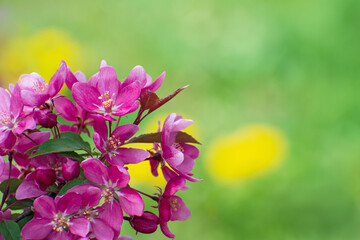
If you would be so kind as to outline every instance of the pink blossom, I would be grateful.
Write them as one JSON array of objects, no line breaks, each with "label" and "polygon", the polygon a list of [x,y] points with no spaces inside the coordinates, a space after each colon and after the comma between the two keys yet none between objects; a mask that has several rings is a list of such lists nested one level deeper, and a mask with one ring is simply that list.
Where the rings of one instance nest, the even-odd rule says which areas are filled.
[{"label": "pink blossom", "polygon": [[0,88],[0,142],[5,141],[8,136],[10,130],[16,134],[21,134],[24,130],[29,129],[33,129],[36,125],[34,120],[30,117],[24,117],[21,115],[23,110],[23,104],[20,95],[20,89],[18,83],[14,88],[11,94],[3,88]]},{"label": "pink blossom", "polygon": [[[177,134],[188,126],[194,122],[191,120],[184,119],[179,115],[172,113],[166,119],[163,126],[162,131],[161,145],[155,143],[153,148],[157,150],[154,154],[153,152],[150,162],[151,170],[154,176],[158,176],[157,169],[161,163],[161,168],[166,181],[168,181],[172,178],[179,175],[184,177],[188,180],[194,182],[198,182],[202,180],[194,178],[191,172],[193,169],[195,164],[195,160],[199,155],[199,150],[194,146],[189,144],[183,143],[177,143],[176,138]],[[170,166],[171,167],[166,166],[165,162]],[[160,126],[158,131],[161,131]]]},{"label": "pink blossom", "polygon": [[153,213],[146,211],[145,211],[142,216],[132,216],[129,221],[131,226],[138,232],[145,233],[147,234],[155,232],[159,223],[159,218]]},{"label": "pink blossom", "polygon": [[191,217],[190,211],[180,197],[174,195],[179,189],[184,189],[186,182],[186,178],[177,176],[171,179],[166,185],[165,190],[163,194],[159,196],[159,216],[160,228],[164,235],[170,238],[175,238],[175,236],[169,229],[167,225],[168,221],[183,221]]},{"label": "pink blossom", "polygon": [[127,187],[130,179],[130,176],[126,168],[120,166],[114,165],[109,168],[99,160],[95,158],[90,158],[85,160],[81,164],[81,166],[84,170],[84,174],[86,178],[92,182],[96,183],[102,190],[102,195],[106,203],[112,204],[109,206],[117,208],[117,207],[113,197],[117,195],[121,207],[127,214],[131,215],[142,216],[144,209],[144,205],[143,201],[141,197],[134,189]]},{"label": "pink blossom", "polygon": [[113,67],[105,65],[100,68],[100,72],[91,77],[88,82],[78,82],[72,85],[72,95],[74,99],[81,107],[87,111],[101,114],[106,117],[110,115],[121,116],[134,111],[138,108],[139,104],[137,100],[140,94],[141,89],[138,82],[135,82],[126,86],[122,86]]},{"label": "pink blossom", "polygon": [[21,97],[24,105],[31,107],[38,107],[42,106],[42,108],[48,108],[52,109],[52,104],[51,99],[55,97],[61,89],[65,81],[66,76],[67,72],[67,67],[65,61],[62,60],[59,68],[50,80],[48,84],[38,73],[25,74],[21,76],[18,83],[20,87],[21,91]]},{"label": "pink blossom", "polygon": [[88,234],[90,223],[86,217],[76,215],[80,209],[81,203],[81,197],[78,193],[70,192],[61,197],[57,197],[54,199],[48,196],[41,196],[34,201],[35,214],[33,219],[26,223],[21,232],[21,236],[26,239],[73,239],[74,235],[84,237]]},{"label": "pink blossom", "polygon": [[106,124],[103,122],[98,122],[94,127],[95,131],[93,135],[93,139],[96,146],[102,153],[106,158],[109,163],[113,165],[118,165],[122,166],[126,164],[133,164],[141,162],[149,156],[149,153],[145,150],[133,148],[128,148],[122,147],[124,143],[134,135],[140,128],[136,125],[132,124],[128,124],[122,125],[114,129],[110,137],[108,137],[108,130]]}]

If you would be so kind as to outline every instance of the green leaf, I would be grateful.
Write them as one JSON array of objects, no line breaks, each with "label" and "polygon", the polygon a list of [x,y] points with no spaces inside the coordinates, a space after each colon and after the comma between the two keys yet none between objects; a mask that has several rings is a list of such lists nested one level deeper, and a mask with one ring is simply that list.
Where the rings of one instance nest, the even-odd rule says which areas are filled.
[{"label": "green leaf", "polygon": [[[10,209],[15,210],[23,209],[29,207],[33,205],[33,200],[29,199],[18,200],[12,195],[10,195],[8,199],[6,201],[7,206],[12,205]],[[13,203],[17,202],[16,204]],[[11,204],[15,204],[13,205]]]},{"label": "green leaf", "polygon": [[59,195],[63,195],[70,189],[75,186],[87,183],[89,183],[86,179],[76,178],[66,183],[61,189],[59,193]]},{"label": "green leaf", "polygon": [[67,157],[80,161],[80,162],[84,160],[84,158],[75,152],[64,152],[60,153],[57,155]]},{"label": "green leaf", "polygon": [[41,144],[39,148],[36,153],[30,156],[30,158],[31,158],[42,155],[53,153],[59,153],[70,152],[78,150],[83,150],[87,152],[87,153],[91,153],[91,151],[90,144],[86,142],[78,135],[72,132],[64,132],[61,136],[62,138],[48,140]]},{"label": "green leaf", "polygon": [[30,216],[27,216],[17,222],[18,226],[19,224],[20,229],[22,229],[26,223],[30,221],[33,217],[33,215],[28,215]]},{"label": "green leaf", "polygon": [[16,192],[16,191],[18,187],[22,182],[22,181],[16,178],[13,178],[9,180],[7,179],[2,182],[1,181],[0,187],[0,191],[4,193],[8,182],[9,182],[9,194],[12,193]]},{"label": "green leaf", "polygon": [[20,228],[18,224],[13,221],[9,220],[5,220],[1,222],[0,223],[0,231],[5,240],[19,240],[20,238]]},{"label": "green leaf", "polygon": [[[161,138],[162,132],[156,132],[158,133],[154,133],[144,134],[134,138],[130,139],[127,143],[152,143],[156,142],[159,143],[161,142]],[[180,131],[182,132],[178,132],[177,136],[175,141],[178,143],[193,143],[200,144],[197,140],[187,133]]]}]

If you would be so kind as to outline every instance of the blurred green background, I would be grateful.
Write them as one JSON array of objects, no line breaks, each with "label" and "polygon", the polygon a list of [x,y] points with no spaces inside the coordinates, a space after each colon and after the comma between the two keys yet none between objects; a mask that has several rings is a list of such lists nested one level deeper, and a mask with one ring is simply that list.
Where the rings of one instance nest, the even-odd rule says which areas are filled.
[{"label": "blurred green background", "polygon": [[[156,117],[175,112],[195,120],[193,133],[201,143],[201,155],[194,170],[195,176],[205,180],[199,184],[190,183],[190,190],[179,193],[192,211],[192,218],[184,222],[175,222],[169,224],[177,239],[278,240],[318,239],[339,240],[360,238],[360,93],[360,0],[251,1],[247,0],[151,1],[140,0],[76,1],[50,1],[0,0],[0,82],[5,88],[23,73],[38,72],[48,81],[59,65],[61,58],[65,59],[73,71],[82,70],[88,78],[97,71],[103,58],[117,70],[119,79],[124,79],[135,65],[142,65],[154,79],[164,71],[168,74],[158,94],[163,96],[184,85],[192,85],[151,117],[156,126]],[[165,239],[159,230],[153,235],[137,234],[124,224],[122,234],[128,234],[137,239]],[[151,192],[156,190],[143,184]]]}]

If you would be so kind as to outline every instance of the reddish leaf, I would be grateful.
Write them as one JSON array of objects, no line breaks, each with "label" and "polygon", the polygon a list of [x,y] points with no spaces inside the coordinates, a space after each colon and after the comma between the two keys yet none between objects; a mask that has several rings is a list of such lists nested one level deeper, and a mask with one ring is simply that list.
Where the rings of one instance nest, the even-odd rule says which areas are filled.
[{"label": "reddish leaf", "polygon": [[190,85],[187,85],[183,87],[178,89],[169,95],[159,100],[157,104],[150,108],[148,113],[155,111],[155,110],[163,105],[176,96],[176,95],[189,86]]},{"label": "reddish leaf", "polygon": [[[153,143],[155,142],[160,143],[161,141],[161,137],[162,133],[160,132],[156,132],[158,133],[154,133],[144,134],[134,138],[130,139],[127,143]],[[183,132],[179,132],[176,137],[176,142],[179,143],[193,143],[200,144],[197,140],[187,133]]]}]

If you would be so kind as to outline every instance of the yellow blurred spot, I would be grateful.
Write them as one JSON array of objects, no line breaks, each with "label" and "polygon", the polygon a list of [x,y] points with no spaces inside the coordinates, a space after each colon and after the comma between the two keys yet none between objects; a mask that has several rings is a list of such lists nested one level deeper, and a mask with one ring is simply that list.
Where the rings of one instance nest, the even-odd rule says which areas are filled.
[{"label": "yellow blurred spot", "polygon": [[42,30],[29,37],[19,38],[13,40],[9,42],[8,46],[5,46],[0,56],[0,85],[5,88],[7,88],[9,83],[15,83],[18,79],[20,75],[33,72],[37,72],[48,82],[60,65],[61,59],[65,60],[72,70],[82,69],[84,59],[80,45],[74,41],[68,33],[58,29],[51,28],[51,29]]},{"label": "yellow blurred spot", "polygon": [[[131,164],[127,165],[131,177],[130,184],[136,186],[143,185],[154,186],[165,187],[166,183],[160,167],[158,169],[159,177],[154,177],[151,173],[149,161],[145,161],[137,164]],[[158,121],[161,121],[161,128],[165,120],[168,115],[161,114],[159,115],[155,115],[154,117],[150,115],[148,121],[146,121],[144,125],[140,124],[140,129],[141,133],[137,134],[137,136],[141,134],[157,132],[158,126]],[[148,150],[153,148],[153,144],[139,143],[132,144],[126,145],[126,147],[137,148],[141,149]],[[196,138],[198,130],[196,127],[196,123],[194,120],[194,123],[184,130],[186,132]],[[187,116],[182,115],[184,119],[193,119]]]},{"label": "yellow blurred spot", "polygon": [[285,138],[279,130],[273,127],[265,125],[250,125],[238,131],[229,135],[221,137],[211,144],[207,154],[208,164],[206,164],[211,175],[218,180],[224,183],[235,183],[242,179],[255,175],[277,166],[284,157],[287,147],[287,142]]}]

